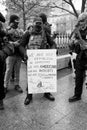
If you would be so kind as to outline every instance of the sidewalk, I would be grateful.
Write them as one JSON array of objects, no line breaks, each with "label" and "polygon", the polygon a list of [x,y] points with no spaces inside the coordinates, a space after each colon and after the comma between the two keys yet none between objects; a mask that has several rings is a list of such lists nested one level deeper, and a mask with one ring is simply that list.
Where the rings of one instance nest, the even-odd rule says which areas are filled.
[{"label": "sidewalk", "polygon": [[[11,83],[9,93],[8,93],[6,98],[4,101],[5,106],[5,110],[1,111],[0,112],[0,130],[87,130],[87,102],[86,91],[84,92],[83,90],[82,100],[75,103],[70,103],[68,102],[68,98],[73,95],[74,89],[74,80],[72,76],[71,71],[68,69],[58,72],[58,89],[57,93],[52,94],[55,96],[55,100],[56,101],[52,102],[48,100],[43,97],[43,94],[37,94],[33,95],[33,100],[31,104],[27,106],[24,105],[24,100],[26,96],[26,92],[25,90],[27,85],[26,78],[26,74],[25,70],[26,70],[24,65],[22,65],[21,70],[20,80],[20,84],[24,91],[24,93],[23,94],[19,94],[14,90],[13,83]],[[11,87],[12,85],[12,89]]]}]

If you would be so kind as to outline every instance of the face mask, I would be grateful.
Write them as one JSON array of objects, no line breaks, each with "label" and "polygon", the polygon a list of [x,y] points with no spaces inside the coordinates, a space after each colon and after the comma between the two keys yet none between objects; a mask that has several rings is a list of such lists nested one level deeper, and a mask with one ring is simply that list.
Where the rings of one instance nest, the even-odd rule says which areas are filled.
[{"label": "face mask", "polygon": [[14,25],[17,29],[19,23],[16,23],[15,21]]},{"label": "face mask", "polygon": [[42,28],[42,23],[38,22],[35,24],[35,28],[39,30],[43,29]]},{"label": "face mask", "polygon": [[17,22],[15,22],[11,24],[11,27],[16,28],[14,29],[18,28],[18,24],[20,23]]}]

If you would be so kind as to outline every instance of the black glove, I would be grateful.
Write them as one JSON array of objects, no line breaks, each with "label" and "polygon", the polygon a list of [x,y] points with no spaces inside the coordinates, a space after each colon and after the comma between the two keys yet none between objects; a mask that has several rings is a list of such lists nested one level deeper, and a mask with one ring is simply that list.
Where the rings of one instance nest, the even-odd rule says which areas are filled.
[{"label": "black glove", "polygon": [[70,51],[69,54],[72,55],[72,51]]},{"label": "black glove", "polygon": [[6,60],[7,56],[1,49],[0,51],[0,61],[2,62]]},{"label": "black glove", "polygon": [[26,64],[27,63],[28,57],[27,55],[24,55],[23,60]]},{"label": "black glove", "polygon": [[58,56],[58,48],[56,51],[56,55]]}]

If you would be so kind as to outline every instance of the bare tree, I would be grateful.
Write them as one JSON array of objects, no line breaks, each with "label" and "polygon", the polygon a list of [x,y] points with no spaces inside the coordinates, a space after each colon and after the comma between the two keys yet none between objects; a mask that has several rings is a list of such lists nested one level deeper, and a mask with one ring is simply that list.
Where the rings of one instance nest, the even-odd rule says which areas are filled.
[{"label": "bare tree", "polygon": [[[59,4],[59,0],[53,0],[53,2],[48,2],[46,6],[49,6],[51,8],[57,8],[65,11],[73,15],[77,18],[78,18],[78,13],[77,9],[76,9],[74,4],[73,1],[74,0],[61,0],[61,4]],[[84,12],[85,8],[86,0],[82,0],[81,10],[80,8],[81,13]],[[71,5],[71,7],[73,11],[70,11],[70,9],[68,9],[63,6],[62,7],[62,3],[68,4],[70,7]],[[41,4],[40,6],[42,6]]]},{"label": "bare tree", "polygon": [[43,7],[37,6],[40,4],[41,0],[34,0],[36,1],[32,0],[6,0],[6,4],[9,11],[10,9],[10,13],[12,9],[12,12],[18,13],[20,16],[21,18],[22,16],[23,26],[23,30],[27,29],[26,28],[27,19],[28,21],[29,19],[29,18],[35,15],[36,15],[44,9],[44,10],[48,10],[45,8],[49,8],[47,7]]},{"label": "bare tree", "polygon": [[7,6],[10,11],[12,10],[14,12],[20,14],[21,17],[22,15],[23,24],[23,28],[25,31],[26,27],[26,16],[37,4],[37,2],[33,2],[32,0],[32,2],[29,0],[7,0],[6,3],[7,1]]}]

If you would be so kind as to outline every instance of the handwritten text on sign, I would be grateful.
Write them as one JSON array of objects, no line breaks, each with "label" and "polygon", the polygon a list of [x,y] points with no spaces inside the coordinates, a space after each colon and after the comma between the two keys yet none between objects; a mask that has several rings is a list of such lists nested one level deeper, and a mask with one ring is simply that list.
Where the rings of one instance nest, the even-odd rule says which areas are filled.
[{"label": "handwritten text on sign", "polygon": [[57,66],[56,55],[56,50],[54,49],[48,49],[50,50],[44,49],[40,49],[42,50],[27,50],[28,59],[27,63],[27,67],[28,83],[28,93],[37,93],[52,92],[56,92],[57,90],[57,70],[56,72],[57,68],[56,70]]}]

